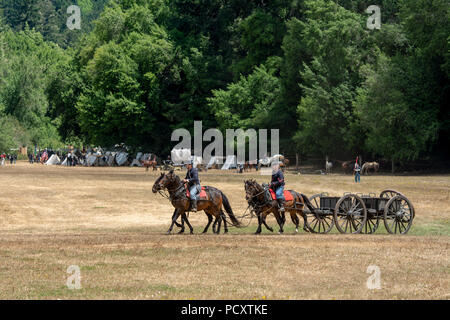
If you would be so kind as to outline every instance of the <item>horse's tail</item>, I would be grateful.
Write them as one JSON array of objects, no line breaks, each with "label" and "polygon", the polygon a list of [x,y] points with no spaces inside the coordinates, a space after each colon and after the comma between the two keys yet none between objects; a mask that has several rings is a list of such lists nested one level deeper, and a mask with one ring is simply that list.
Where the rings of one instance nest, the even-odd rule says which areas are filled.
[{"label": "horse's tail", "polygon": [[232,209],[228,199],[225,194],[221,191],[220,191],[223,200],[222,202],[224,207],[230,218],[233,223],[234,226],[239,227],[240,225],[240,223],[235,216]]},{"label": "horse's tail", "polygon": [[304,201],[304,202],[312,214],[313,212],[314,214],[314,207],[306,195],[302,194],[299,194],[299,195]]}]

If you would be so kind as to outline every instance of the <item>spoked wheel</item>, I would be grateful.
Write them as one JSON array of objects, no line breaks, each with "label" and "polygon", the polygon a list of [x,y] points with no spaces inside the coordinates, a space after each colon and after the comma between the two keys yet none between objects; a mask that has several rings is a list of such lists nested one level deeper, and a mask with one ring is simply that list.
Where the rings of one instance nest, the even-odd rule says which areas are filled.
[{"label": "spoked wheel", "polygon": [[309,198],[311,203],[314,208],[315,212],[310,212],[310,210],[305,207],[304,213],[307,214],[307,218],[306,222],[307,224],[307,228],[313,233],[317,233],[324,234],[329,233],[332,229],[334,225],[334,221],[331,214],[327,214],[319,212],[320,206],[320,197],[324,194],[316,194]]},{"label": "spoked wheel", "polygon": [[379,226],[380,218],[379,216],[374,216],[376,217],[367,217],[366,222],[364,225],[363,230],[362,228],[361,233],[366,234],[373,234],[377,230]]},{"label": "spoked wheel", "polygon": [[366,223],[367,217],[367,212],[366,207],[363,200],[358,196],[354,194],[348,194],[339,199],[335,207],[334,216],[335,223],[338,230],[342,233],[349,233],[356,234],[361,232]]},{"label": "spoked wheel", "polygon": [[389,199],[393,197],[398,195],[402,195],[403,194],[395,190],[387,189],[388,190],[383,190],[380,194],[380,198],[389,198]]},{"label": "spoked wheel", "polygon": [[409,230],[412,224],[414,216],[414,209],[410,201],[403,195],[397,195],[390,199],[386,205],[384,211],[384,224],[387,231],[391,234],[406,234]]}]

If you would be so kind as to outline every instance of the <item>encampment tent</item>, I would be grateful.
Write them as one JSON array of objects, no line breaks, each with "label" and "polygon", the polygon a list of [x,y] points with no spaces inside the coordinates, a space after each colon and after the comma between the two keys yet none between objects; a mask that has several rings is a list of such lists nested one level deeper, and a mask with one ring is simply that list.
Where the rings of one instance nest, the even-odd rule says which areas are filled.
[{"label": "encampment tent", "polygon": [[53,154],[48,161],[44,164],[47,165],[56,165],[60,164],[60,158],[55,154]]},{"label": "encampment tent", "polygon": [[237,168],[236,161],[236,156],[234,155],[229,155],[231,156],[227,156],[225,163],[222,167],[221,170],[227,170]]},{"label": "encampment tent", "polygon": [[95,166],[97,163],[97,156],[94,154],[89,154],[86,156],[86,160],[85,165],[88,166]]},{"label": "encampment tent", "polygon": [[108,152],[106,153],[107,157],[107,162],[108,166],[114,166],[115,162],[115,157],[116,153],[114,152]]},{"label": "encampment tent", "polygon": [[117,153],[115,159],[116,159],[116,163],[120,166],[121,166],[125,165],[128,159],[128,153],[120,152],[121,153]]},{"label": "encampment tent", "polygon": [[171,159],[173,162],[173,163],[178,165],[181,164],[186,163],[192,160],[191,157],[191,150],[187,149],[173,149],[171,152]]},{"label": "encampment tent", "polygon": [[192,156],[193,166],[195,168],[199,165],[203,164],[203,158],[198,156]]},{"label": "encampment tent", "polygon": [[215,156],[211,157],[207,165],[207,169],[209,169],[217,165],[219,165],[223,163],[224,157],[220,157]]}]

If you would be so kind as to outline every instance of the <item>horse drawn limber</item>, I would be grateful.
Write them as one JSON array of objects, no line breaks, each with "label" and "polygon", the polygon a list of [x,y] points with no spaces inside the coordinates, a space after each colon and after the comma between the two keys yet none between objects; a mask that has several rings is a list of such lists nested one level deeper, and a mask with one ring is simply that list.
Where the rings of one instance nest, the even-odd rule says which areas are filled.
[{"label": "horse drawn limber", "polygon": [[350,233],[354,234],[358,233],[371,234],[377,230],[380,224],[380,220],[383,220],[386,230],[391,234],[406,234],[411,227],[415,213],[413,205],[407,197],[398,191],[392,190],[383,190],[378,197],[372,193],[367,195],[346,193],[341,197],[330,196],[326,193],[317,194],[309,198],[312,208],[305,207],[304,212],[307,217],[307,227],[311,232],[324,234],[330,232],[335,225],[340,233]]}]

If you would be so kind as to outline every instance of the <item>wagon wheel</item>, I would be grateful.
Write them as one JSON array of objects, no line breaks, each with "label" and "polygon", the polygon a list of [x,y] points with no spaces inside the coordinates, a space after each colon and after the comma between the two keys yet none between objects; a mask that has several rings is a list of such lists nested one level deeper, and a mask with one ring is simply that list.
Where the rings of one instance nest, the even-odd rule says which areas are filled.
[{"label": "wagon wheel", "polygon": [[[400,195],[405,196],[402,193],[395,190],[388,189],[383,191],[380,194],[380,198],[389,198],[389,199],[397,195]],[[412,206],[413,215],[415,215],[415,209],[411,202],[410,201],[411,208]]]},{"label": "wagon wheel", "polygon": [[354,194],[350,194],[344,196],[340,198],[335,207],[334,214],[334,218],[337,229],[342,233],[351,233],[356,234],[361,232],[366,222],[367,218],[367,212],[366,207],[362,199],[358,196]]},{"label": "wagon wheel", "polygon": [[409,230],[412,224],[414,217],[414,209],[410,201],[403,195],[397,195],[390,199],[386,205],[384,211],[384,224],[387,231],[391,234],[406,234]]},{"label": "wagon wheel", "polygon": [[395,190],[389,189],[385,190],[384,190],[381,192],[379,197],[382,198],[389,198],[389,199],[393,197],[398,195],[402,195],[403,194]]},{"label": "wagon wheel", "polygon": [[334,221],[331,215],[318,212],[318,209],[320,209],[320,197],[324,194],[316,194],[309,198],[310,201],[316,212],[312,212],[306,207],[303,213],[307,214],[310,213],[311,223],[309,219],[306,219],[307,228],[313,233],[318,233],[325,234],[330,232],[334,225]]},{"label": "wagon wheel", "polygon": [[373,217],[367,217],[366,221],[362,230],[361,229],[361,233],[365,234],[369,234],[376,233],[374,232],[378,229],[380,220],[380,216],[378,214]]}]

